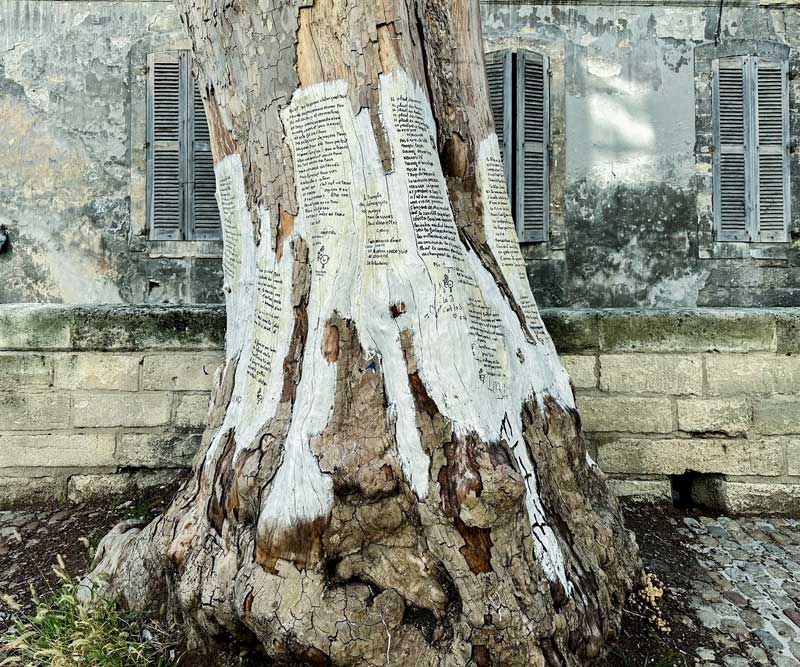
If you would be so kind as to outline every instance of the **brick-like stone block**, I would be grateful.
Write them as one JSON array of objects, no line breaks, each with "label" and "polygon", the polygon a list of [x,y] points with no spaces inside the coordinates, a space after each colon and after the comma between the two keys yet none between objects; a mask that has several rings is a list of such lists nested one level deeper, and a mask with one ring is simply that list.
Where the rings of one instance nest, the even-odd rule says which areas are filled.
[{"label": "brick-like stone block", "polygon": [[700,310],[694,311],[669,311],[647,310],[631,311],[621,310],[605,312],[601,320],[601,350],[608,352],[663,352],[667,353],[716,351],[725,352],[748,352],[758,350],[772,350],[775,336],[775,323],[772,315],[755,310],[727,311]]},{"label": "brick-like stone block", "polygon": [[68,499],[74,503],[84,502],[88,500],[103,499],[126,495],[136,490],[130,474],[118,473],[116,474],[82,475],[75,475],[69,478],[67,490]]},{"label": "brick-like stone block", "polygon": [[77,468],[114,466],[115,437],[112,433],[62,433],[44,434],[8,434],[0,435],[0,468],[40,467],[45,468],[72,467]]},{"label": "brick-like stone block", "polygon": [[0,509],[5,510],[12,509],[19,506],[34,506],[40,508],[43,502],[62,501],[66,498],[66,477],[45,476],[43,477],[0,477]]},{"label": "brick-like stone block", "polygon": [[668,479],[656,480],[610,479],[608,483],[613,493],[618,497],[624,497],[639,500],[646,500],[652,502],[672,502],[671,484]]},{"label": "brick-like stone block", "polygon": [[138,379],[140,356],[100,353],[84,352],[59,356],[55,362],[55,386],[59,388],[91,390],[107,390],[136,391],[138,387]]},{"label": "brick-like stone block", "polygon": [[70,403],[68,394],[62,393],[49,392],[41,393],[26,393],[10,391],[0,392],[0,428],[6,431],[27,430],[37,430],[66,428],[69,423]]},{"label": "brick-like stone block", "polygon": [[578,407],[582,420],[583,428],[588,431],[613,431],[639,433],[667,433],[673,431],[673,422],[671,401],[667,398],[581,396],[578,400]]},{"label": "brick-like stone block", "polygon": [[682,399],[677,401],[679,430],[693,433],[716,432],[732,435],[743,434],[749,430],[752,425],[752,409],[748,401],[744,398],[713,398],[705,399],[697,398],[695,399]]},{"label": "brick-like stone block", "polygon": [[702,359],[699,355],[688,356],[677,355],[632,354],[600,355],[600,387],[602,391],[625,393],[649,393],[682,395],[702,393],[703,378]]},{"label": "brick-like stone block", "polygon": [[72,415],[73,425],[77,427],[152,427],[165,425],[170,421],[173,396],[167,392],[129,393],[125,392],[105,393],[73,393]]},{"label": "brick-like stone block", "polygon": [[126,306],[81,306],[74,310],[72,336],[75,349],[88,350],[145,350],[149,349],[170,350],[205,349],[217,350],[223,348],[225,331],[225,307],[185,306]]},{"label": "brick-like stone block", "polygon": [[201,394],[180,394],[174,422],[176,427],[182,429],[202,429],[206,426],[209,403],[209,393]]},{"label": "brick-like stone block", "polygon": [[129,467],[159,468],[174,467],[186,467],[190,465],[193,457],[200,446],[201,434],[187,434],[123,433],[117,447],[115,459],[118,465]]},{"label": "brick-like stone block", "polygon": [[745,355],[706,355],[706,373],[708,385],[708,392],[712,395],[790,393],[800,393],[800,356],[792,356],[768,354],[749,354]]},{"label": "brick-like stone block", "polygon": [[224,356],[220,353],[199,353],[182,353],[146,355],[143,362],[142,381],[142,388],[146,390],[210,391],[215,370],[224,361]]},{"label": "brick-like stone block", "polygon": [[608,483],[612,493],[619,498],[630,498],[633,500],[645,500],[649,502],[660,503],[667,503],[672,502],[672,488],[668,479],[609,479]]},{"label": "brick-like stone block", "polygon": [[543,309],[541,313],[543,321],[553,340],[559,354],[579,353],[599,350],[599,316],[597,311],[591,310],[553,309]]},{"label": "brick-like stone block", "polygon": [[788,466],[788,474],[794,476],[800,476],[800,437],[795,438],[789,438],[786,443]]},{"label": "brick-like stone block", "polygon": [[784,483],[755,483],[724,480],[716,480],[716,506],[719,510],[735,514],[783,513],[794,515],[800,512],[800,484]]},{"label": "brick-like stone block", "polygon": [[736,475],[757,475],[774,476],[782,473],[784,456],[783,444],[772,439],[754,441],[749,440],[708,439],[621,439],[601,444],[598,453],[598,464],[605,472],[631,474],[681,474],[687,471]]},{"label": "brick-like stone block", "polygon": [[141,471],[130,473],[102,474],[94,475],[76,475],[69,478],[67,493],[69,500],[76,503],[122,496],[128,496],[138,490],[145,490],[168,485],[179,479],[180,475],[179,470],[167,470]]},{"label": "brick-like stone block", "polygon": [[64,306],[7,304],[0,306],[0,349],[13,350],[68,349],[71,342],[70,318]]},{"label": "brick-like stone block", "polygon": [[754,415],[755,428],[758,433],[779,435],[784,434],[797,434],[800,439],[800,398],[786,397],[775,397],[762,400],[756,403]]},{"label": "brick-like stone block", "polygon": [[562,355],[560,358],[572,381],[576,388],[582,389],[591,388],[596,388],[597,384],[596,371],[596,359],[594,356],[582,355]]},{"label": "brick-like stone block", "polygon": [[776,316],[776,349],[778,353],[800,353],[800,311],[797,309],[791,309]]},{"label": "brick-like stone block", "polygon": [[0,388],[48,387],[52,380],[52,367],[49,357],[39,354],[0,353]]}]

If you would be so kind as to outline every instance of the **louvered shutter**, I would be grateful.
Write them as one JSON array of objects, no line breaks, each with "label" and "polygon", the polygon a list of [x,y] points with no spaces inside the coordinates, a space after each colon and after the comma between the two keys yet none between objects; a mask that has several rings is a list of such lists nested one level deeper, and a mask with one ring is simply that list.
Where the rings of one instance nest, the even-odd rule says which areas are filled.
[{"label": "louvered shutter", "polygon": [[771,62],[754,58],[754,68],[756,83],[757,160],[755,165],[758,176],[756,181],[757,193],[756,199],[758,227],[758,240],[763,241],[788,241],[789,205],[788,130],[788,89],[787,62]]},{"label": "louvered shutter", "polygon": [[517,124],[516,131],[516,223],[520,241],[546,241],[548,237],[549,199],[548,175],[549,159],[549,72],[548,59],[542,55],[520,50],[517,54],[516,111]]},{"label": "louvered shutter", "polygon": [[191,204],[190,237],[196,240],[216,240],[221,238],[220,217],[215,194],[216,187],[208,124],[202,98],[196,81],[190,76],[193,90],[191,114],[192,142],[190,161],[191,169]]},{"label": "louvered shutter", "polygon": [[512,193],[512,166],[513,154],[512,131],[512,54],[510,50],[485,53],[485,63],[491,109],[493,117],[495,130],[499,142],[501,155],[503,159],[507,190],[510,197]]},{"label": "louvered shutter", "polygon": [[748,114],[749,97],[746,93],[746,59],[742,57],[722,58],[715,62],[714,90],[715,136],[717,149],[715,153],[714,206],[718,239],[722,241],[746,241],[750,239],[750,232],[753,204],[748,185],[750,181],[750,166],[748,158],[748,125],[746,121]]},{"label": "louvered shutter", "polygon": [[184,179],[181,151],[182,136],[184,131],[181,104],[182,57],[178,52],[153,53],[149,58],[148,103],[149,107],[148,122],[148,203],[151,238],[161,240],[177,240],[182,238],[183,196],[182,183]]}]

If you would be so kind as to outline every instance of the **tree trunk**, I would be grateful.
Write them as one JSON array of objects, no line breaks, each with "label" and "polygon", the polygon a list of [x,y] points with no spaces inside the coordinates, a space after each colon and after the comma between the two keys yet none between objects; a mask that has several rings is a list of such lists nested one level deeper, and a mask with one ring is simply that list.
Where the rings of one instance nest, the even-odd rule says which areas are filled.
[{"label": "tree trunk", "polygon": [[597,655],[618,629],[623,601],[639,575],[636,549],[601,473],[587,455],[570,384],[535,307],[511,218],[497,138],[493,131],[484,72],[477,0],[179,0],[194,48],[211,131],[225,242],[223,262],[228,322],[225,365],[217,374],[203,450],[190,481],[165,515],[142,530],[123,524],[103,541],[94,575],[133,608],[167,607],[210,651],[234,639],[259,645],[279,665],[576,665]]}]

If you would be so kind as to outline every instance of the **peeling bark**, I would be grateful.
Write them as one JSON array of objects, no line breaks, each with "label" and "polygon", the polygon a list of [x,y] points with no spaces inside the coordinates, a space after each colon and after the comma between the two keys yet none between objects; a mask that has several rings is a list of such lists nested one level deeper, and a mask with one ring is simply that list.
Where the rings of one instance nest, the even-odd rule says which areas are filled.
[{"label": "peeling bark", "polygon": [[165,607],[186,626],[194,642],[212,653],[233,640],[259,645],[276,664],[345,665],[577,665],[598,655],[619,626],[622,603],[639,574],[636,549],[601,473],[587,455],[571,388],[533,301],[514,231],[487,100],[477,2],[473,0],[179,0],[194,48],[211,129],[225,244],[223,263],[228,319],[225,366],[216,374],[207,430],[192,478],[163,517],[146,527],[120,526],[103,541],[92,577],[134,609]]}]

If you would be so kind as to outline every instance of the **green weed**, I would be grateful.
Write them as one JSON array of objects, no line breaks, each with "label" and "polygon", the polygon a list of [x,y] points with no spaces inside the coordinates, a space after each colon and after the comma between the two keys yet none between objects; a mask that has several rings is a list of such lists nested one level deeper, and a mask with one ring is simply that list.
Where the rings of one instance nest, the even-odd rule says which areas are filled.
[{"label": "green weed", "polygon": [[32,590],[36,610],[30,615],[23,613],[19,604],[7,595],[0,598],[17,618],[9,632],[0,638],[0,667],[8,665],[23,665],[27,667],[177,667],[180,661],[179,642],[174,633],[161,624],[120,610],[115,603],[92,593],[88,602],[83,602],[79,595],[80,583],[65,573],[63,560],[59,559],[59,566],[54,568],[61,582],[60,587],[40,600]]}]

